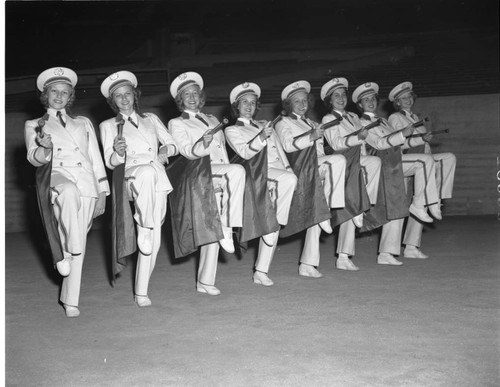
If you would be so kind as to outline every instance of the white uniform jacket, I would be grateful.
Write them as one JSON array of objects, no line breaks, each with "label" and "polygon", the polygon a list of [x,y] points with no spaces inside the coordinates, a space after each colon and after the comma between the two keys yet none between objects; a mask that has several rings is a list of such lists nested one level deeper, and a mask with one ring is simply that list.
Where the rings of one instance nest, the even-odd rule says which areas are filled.
[{"label": "white uniform jacket", "polygon": [[82,197],[92,197],[97,198],[99,193],[104,192],[108,195],[110,190],[96,136],[95,131],[89,119],[83,116],[71,117],[62,109],[62,118],[66,124],[65,128],[56,116],[56,110],[49,108],[47,112],[49,118],[44,122],[43,131],[46,135],[50,134],[53,144],[52,156],[44,156],[44,149],[37,145],[35,139],[39,119],[25,121],[25,139],[27,150],[27,159],[33,166],[38,167],[48,163],[52,157],[51,187],[58,183],[54,180],[59,176],[73,182],[77,187]]},{"label": "white uniform jacket", "polygon": [[168,124],[168,128],[178,146],[180,154],[189,159],[194,160],[209,155],[212,164],[229,164],[229,161],[225,146],[225,138],[222,129],[213,135],[213,140],[207,148],[204,148],[202,138],[206,131],[215,127],[219,124],[218,119],[211,115],[207,115],[200,112],[196,114],[190,112],[184,111],[181,116],[170,120]]},{"label": "white uniform jacket", "polygon": [[[396,130],[401,130],[409,125],[419,121],[419,119],[417,115],[413,113],[402,110],[391,115],[388,120],[392,127]],[[428,143],[424,141],[422,137],[410,137],[406,139],[405,143],[402,148],[405,149],[422,145],[424,145],[425,149],[424,153],[431,153],[430,147]],[[424,125],[422,125],[414,129],[413,134],[424,133],[428,132]]]},{"label": "white uniform jacket", "polygon": [[[382,118],[382,122],[378,126],[373,128],[368,131],[368,135],[365,141],[372,147],[377,150],[382,150],[390,148],[396,146],[403,145],[406,139],[401,132],[394,133],[394,128],[390,125],[388,121]],[[364,113],[360,120],[363,126],[367,125],[376,120],[376,116],[372,113]]]},{"label": "white uniform jacket", "polygon": [[[335,111],[338,115],[343,117],[343,120],[336,125],[325,130],[324,135],[331,147],[338,152],[362,144],[363,154],[367,154],[364,148],[364,141],[359,139],[357,135],[349,136],[352,133],[362,128],[362,125],[357,115],[350,112],[343,112]],[[332,114],[326,114],[322,120],[322,124],[330,122],[338,118]]]},{"label": "white uniform jacket", "polygon": [[[112,169],[121,164],[125,163],[125,177],[126,179],[133,174],[135,168],[140,166],[149,164],[153,166],[157,172],[158,181],[157,179],[156,191],[172,191],[172,187],[166,174],[164,165],[158,160],[158,150],[164,147],[168,148],[168,155],[172,156],[179,153],[174,140],[161,121],[155,114],[149,113],[144,113],[144,118],[134,112],[130,117],[138,126],[137,128],[130,122],[126,116],[122,114],[125,122],[123,126],[123,136],[126,140],[127,148],[125,156],[120,158],[113,148],[113,143],[118,131],[117,126],[116,118],[112,118],[105,121],[100,124],[101,137],[103,145],[105,161],[108,168]],[[159,149],[159,142],[161,145]]]},{"label": "white uniform jacket", "polygon": [[303,119],[294,113],[290,113],[292,115],[284,117],[279,121],[277,123],[275,127],[282,144],[285,151],[289,153],[304,149],[311,146],[316,145],[317,154],[318,158],[325,155],[323,143],[323,137],[313,142],[308,134],[317,124],[307,118]]},{"label": "white uniform jacket", "polygon": [[274,130],[269,138],[262,141],[259,135],[268,121],[255,121],[251,122],[243,118],[239,118],[234,126],[227,127],[225,130],[227,140],[231,148],[241,157],[247,160],[251,159],[267,145],[268,168],[285,169],[293,173],[280,141]]}]

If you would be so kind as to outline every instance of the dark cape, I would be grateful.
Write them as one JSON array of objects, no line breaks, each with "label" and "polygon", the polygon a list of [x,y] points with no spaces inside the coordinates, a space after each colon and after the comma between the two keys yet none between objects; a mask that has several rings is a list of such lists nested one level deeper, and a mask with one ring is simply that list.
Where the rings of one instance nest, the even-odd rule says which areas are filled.
[{"label": "dark cape", "polygon": [[53,206],[51,202],[50,186],[52,167],[52,158],[50,162],[41,166],[36,168],[36,183],[38,203],[42,221],[49,245],[54,265],[58,262],[64,259],[63,251],[58,229],[58,224],[53,210]]},{"label": "dark cape", "polygon": [[392,220],[407,217],[409,214],[408,210],[409,204],[406,195],[402,165],[401,150],[399,146],[383,150],[371,150],[371,154],[380,158],[382,162],[381,177],[378,192],[377,203],[365,215],[364,220],[364,224],[360,231],[369,231],[377,228]]},{"label": "dark cape", "polygon": [[331,209],[331,213],[332,217],[330,226],[335,227],[358,215],[369,210],[371,206],[366,188],[366,184],[364,180],[363,173],[360,163],[360,154],[361,146],[359,145],[337,153],[343,155],[346,159],[345,184],[345,207],[341,209]]},{"label": "dark cape", "polygon": [[[253,239],[279,230],[280,226],[277,221],[276,214],[276,209],[273,204],[269,194],[267,182],[268,172],[267,146],[248,161],[237,155],[231,159],[231,163],[239,164],[243,166],[246,172],[244,200],[243,205],[243,224],[238,233],[238,240],[240,244],[244,243]],[[243,248],[247,247],[242,245]]]},{"label": "dark cape", "polygon": [[167,174],[174,190],[169,194],[170,202],[174,253],[176,258],[184,257],[196,251],[200,246],[216,242],[223,239],[223,235],[212,179],[210,157],[206,156],[195,160],[189,160],[182,156],[178,156],[176,160],[167,167]]},{"label": "dark cape", "polygon": [[125,164],[121,164],[113,170],[112,187],[112,266],[113,280],[126,266],[126,258],[137,251],[135,227],[132,210],[128,196],[125,178]]},{"label": "dark cape", "polygon": [[326,201],[318,169],[318,163],[316,146],[314,145],[305,149],[287,154],[287,157],[294,172],[298,179],[297,186],[292,199],[288,223],[280,232],[280,237],[287,237],[295,234],[314,225],[331,218],[330,210]]}]

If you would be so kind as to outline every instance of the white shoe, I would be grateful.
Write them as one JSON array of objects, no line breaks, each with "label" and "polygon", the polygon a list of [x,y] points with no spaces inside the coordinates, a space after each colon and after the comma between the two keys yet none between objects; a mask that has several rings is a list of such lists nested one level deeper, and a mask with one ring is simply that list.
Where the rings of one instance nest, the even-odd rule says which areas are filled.
[{"label": "white shoe", "polygon": [[219,293],[221,293],[219,289],[212,285],[208,285],[197,282],[197,290],[198,292],[206,294],[216,296],[221,294]]},{"label": "white shoe", "polygon": [[274,233],[270,233],[262,236],[262,241],[263,239],[264,243],[270,247],[274,246]]},{"label": "white shoe", "polygon": [[299,275],[306,277],[316,278],[320,278],[323,276],[314,266],[306,264],[301,263],[299,266]]},{"label": "white shoe", "polygon": [[234,254],[235,250],[234,243],[232,238],[225,238],[220,240],[219,239],[219,243],[222,248],[227,252],[232,254],[233,252]]},{"label": "white shoe", "polygon": [[71,257],[65,257],[64,259],[56,263],[56,267],[61,276],[65,277],[69,275],[71,270],[71,264],[70,266]]},{"label": "white shoe", "polygon": [[362,228],[363,226],[363,213],[358,215],[353,218],[352,219],[352,220],[354,224],[357,228]]},{"label": "white shoe", "polygon": [[138,307],[148,307],[152,305],[152,303],[149,297],[148,296],[136,295],[135,296],[135,303],[136,303]]},{"label": "white shoe", "polygon": [[328,234],[332,234],[333,230],[332,229],[330,220],[327,220],[320,223],[319,224],[320,228]]},{"label": "white shoe", "polygon": [[340,270],[353,271],[358,271],[359,269],[349,258],[339,257],[336,262],[336,268]]},{"label": "white shoe", "polygon": [[138,247],[140,251],[143,255],[150,255],[152,254],[153,246],[153,229],[149,228],[142,227],[138,225],[137,228],[138,231],[137,240]]},{"label": "white shoe", "polygon": [[274,282],[269,278],[267,273],[262,272],[258,271],[255,271],[253,275],[253,281],[256,285],[257,284],[265,286],[273,286],[274,284]]},{"label": "white shoe", "polygon": [[399,261],[392,255],[388,253],[383,253],[379,254],[377,259],[377,263],[383,265],[397,265],[395,266],[403,265],[403,262]]},{"label": "white shoe", "polygon": [[423,207],[418,207],[416,206],[412,203],[409,208],[409,212],[412,214],[420,220],[424,222],[431,223],[433,222],[433,220],[427,213]]},{"label": "white shoe", "polygon": [[442,220],[442,215],[439,203],[436,203],[429,206],[428,205],[428,210],[433,217],[438,220]]},{"label": "white shoe", "polygon": [[79,317],[80,313],[80,312],[78,308],[79,307],[63,304],[65,311],[66,317],[70,318],[74,318]]},{"label": "white shoe", "polygon": [[404,258],[409,258],[424,259],[428,259],[429,257],[421,251],[418,247],[414,246],[409,246],[407,245],[404,250]]}]

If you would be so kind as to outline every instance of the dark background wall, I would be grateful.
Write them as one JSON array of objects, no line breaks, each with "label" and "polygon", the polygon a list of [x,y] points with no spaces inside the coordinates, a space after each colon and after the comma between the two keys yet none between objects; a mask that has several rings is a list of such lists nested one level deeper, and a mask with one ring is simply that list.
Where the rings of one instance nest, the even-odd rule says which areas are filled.
[{"label": "dark background wall", "polygon": [[[99,85],[107,74],[123,68],[135,72],[143,92],[142,105],[146,110],[158,113],[165,123],[178,113],[168,92],[171,79],[182,71],[197,70],[204,77],[208,99],[206,109],[220,117],[227,114],[229,92],[236,84],[246,81],[258,82],[263,91],[260,118],[272,118],[279,109],[279,96],[284,85],[299,79],[310,80],[316,99],[323,83],[336,76],[349,78],[351,92],[359,84],[370,81],[379,83],[383,102],[391,88],[402,81],[411,80],[419,97],[415,111],[431,118],[431,128],[449,128],[451,133],[433,139],[434,151],[453,151],[458,159],[454,198],[448,201],[444,210],[446,214],[494,214],[498,213],[496,185],[497,158],[500,150],[499,95],[498,2],[491,0],[436,1],[432,0],[401,1],[387,0],[382,8],[375,0],[346,1],[336,0],[327,2],[312,0],[301,6],[279,1],[214,1],[210,2],[194,0],[188,4],[183,1],[155,2],[6,2],[5,190],[6,231],[37,230],[40,226],[34,188],[34,170],[26,160],[23,134],[24,120],[43,115],[35,89],[35,80],[38,73],[51,66],[66,66],[74,69],[79,75],[75,113],[87,116],[96,124],[112,115],[99,91]],[[311,116],[319,120],[325,112],[318,102]],[[389,104],[383,103],[380,114],[386,116],[392,112]],[[103,218],[95,226],[99,227],[108,220]]]}]

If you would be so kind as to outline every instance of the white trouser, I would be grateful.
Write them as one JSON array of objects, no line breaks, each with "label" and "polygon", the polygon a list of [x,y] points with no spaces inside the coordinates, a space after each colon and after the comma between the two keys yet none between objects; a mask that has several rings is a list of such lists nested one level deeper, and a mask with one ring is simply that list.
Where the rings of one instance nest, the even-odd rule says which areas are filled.
[{"label": "white trouser", "polygon": [[[454,154],[450,153],[440,153],[432,155],[436,164],[436,183],[440,199],[447,199],[452,197],[456,164],[456,158]],[[403,241],[404,244],[413,246],[420,247],[421,243],[422,233],[424,227],[423,223],[413,217],[409,217],[407,224]]]},{"label": "white trouser", "polygon": [[258,256],[255,265],[255,270],[265,273],[268,273],[269,269],[271,263],[276,249],[279,236],[279,231],[276,231],[271,234],[273,238],[273,246],[269,246],[264,242],[262,238],[260,238],[259,245]]},{"label": "white trouser", "polygon": [[200,250],[200,257],[198,271],[198,281],[203,284],[212,286],[215,285],[216,272],[217,270],[218,257],[220,246],[218,242],[209,244],[203,245]]},{"label": "white trouser", "polygon": [[407,223],[404,237],[403,244],[418,247],[421,245],[421,241],[423,228],[423,223],[411,216],[410,216]]},{"label": "white trouser", "polygon": [[314,266],[318,266],[320,261],[320,256],[319,239],[321,232],[320,226],[316,224],[316,225],[309,227],[306,232],[305,241],[304,245],[300,259],[300,263]]},{"label": "white trouser", "polygon": [[127,179],[127,185],[130,197],[133,198],[135,209],[134,219],[139,226],[152,229],[155,225],[154,217],[156,188],[157,179],[157,173],[154,167],[149,165],[142,165],[134,169],[133,173],[134,174]]},{"label": "white trouser", "polygon": [[340,155],[330,155],[326,156],[318,157],[319,174],[323,182],[323,187],[327,203],[330,208],[341,208],[345,207],[345,174],[346,160],[344,156]]},{"label": "white trouser", "polygon": [[403,172],[405,177],[414,176],[414,188],[413,203],[418,206],[423,206],[437,203],[439,200],[438,192],[436,182],[435,161],[430,154],[402,154],[402,160]]},{"label": "white trouser", "polygon": [[293,194],[297,184],[297,178],[294,173],[283,169],[269,168],[268,171],[268,188],[276,208],[277,216],[277,220],[280,225],[286,225],[288,222],[290,207],[293,196]]},{"label": "white trouser", "polygon": [[52,196],[54,213],[58,223],[58,229],[65,258],[73,256],[70,260],[70,274],[63,279],[60,297],[60,301],[67,305],[78,306],[80,293],[82,269],[86,246],[87,234],[91,227],[96,202],[96,198],[84,197],[80,197],[79,191],[74,183],[68,181],[54,187]]},{"label": "white trouser", "polygon": [[360,155],[360,164],[362,168],[365,181],[366,187],[370,202],[370,204],[375,205],[377,201],[378,190],[380,178],[381,168],[381,161],[379,157],[373,156],[366,156]]},{"label": "white trouser", "polygon": [[148,287],[150,278],[154,268],[157,256],[161,243],[161,228],[165,218],[167,207],[167,191],[161,191],[155,193],[153,202],[151,206],[153,210],[153,247],[151,255],[143,255],[139,250],[136,270],[135,289],[135,294],[144,296],[148,296]]},{"label": "white trouser", "polygon": [[379,247],[379,253],[388,253],[394,255],[400,255],[401,249],[401,240],[402,228],[404,221],[404,217],[399,219],[393,220],[383,225],[381,237]]},{"label": "white trouser", "polygon": [[351,218],[341,224],[339,228],[338,240],[337,247],[337,254],[342,254],[340,253],[346,254],[350,256],[355,256],[355,226]]},{"label": "white trouser", "polygon": [[[242,227],[243,207],[243,199],[245,184],[245,170],[241,165],[233,164],[211,164],[213,185],[215,190],[220,217],[222,225],[226,227]],[[217,192],[221,190],[221,194]]]},{"label": "white trouser", "polygon": [[[372,205],[376,204],[381,170],[381,161],[379,157],[373,156],[366,156],[360,155],[360,164],[362,169],[362,173],[366,186],[370,202]],[[337,254],[346,254],[352,257],[355,253],[355,226],[351,219],[350,219],[340,225],[339,230],[337,248]]]},{"label": "white trouser", "polygon": [[436,184],[438,188],[439,196],[442,199],[447,199],[452,197],[453,188],[456,165],[456,158],[454,154],[449,152],[445,153],[441,153],[433,154],[432,156],[435,161],[436,167]]}]

